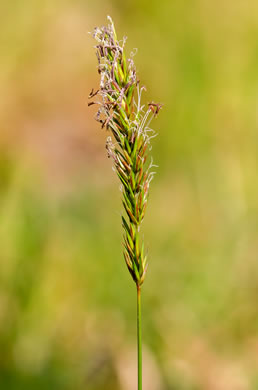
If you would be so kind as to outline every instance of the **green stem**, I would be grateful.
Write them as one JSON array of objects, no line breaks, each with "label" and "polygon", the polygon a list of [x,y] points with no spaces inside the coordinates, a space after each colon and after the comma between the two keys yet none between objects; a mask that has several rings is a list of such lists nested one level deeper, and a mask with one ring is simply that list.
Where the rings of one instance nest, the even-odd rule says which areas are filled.
[{"label": "green stem", "polygon": [[137,287],[137,341],[138,361],[138,390],[142,390],[142,339],[141,320],[141,288],[138,284]]}]

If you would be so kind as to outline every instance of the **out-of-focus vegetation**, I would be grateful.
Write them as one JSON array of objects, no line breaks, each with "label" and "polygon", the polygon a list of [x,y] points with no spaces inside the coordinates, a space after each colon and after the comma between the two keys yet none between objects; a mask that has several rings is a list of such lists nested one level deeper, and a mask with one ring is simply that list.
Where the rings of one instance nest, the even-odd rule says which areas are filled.
[{"label": "out-of-focus vegetation", "polygon": [[150,266],[143,291],[143,316],[145,388],[149,390],[254,390],[258,388],[258,182],[257,178],[258,156],[258,4],[254,1],[184,1],[180,0],[148,1],[36,1],[28,0],[1,3],[0,125],[0,388],[5,390],[42,389],[133,390],[136,384],[135,307],[136,291],[122,259],[119,184],[106,157],[104,145],[106,134],[93,119],[94,108],[86,106],[88,92],[98,83],[92,38],[86,33],[105,21],[107,13],[113,16],[119,35],[128,35],[128,51],[136,46],[139,50],[135,59],[141,80],[147,85],[146,101],[157,100],[166,105],[154,125],[160,134],[154,143],[153,156],[159,167],[152,189],[144,230],[149,249]]}]

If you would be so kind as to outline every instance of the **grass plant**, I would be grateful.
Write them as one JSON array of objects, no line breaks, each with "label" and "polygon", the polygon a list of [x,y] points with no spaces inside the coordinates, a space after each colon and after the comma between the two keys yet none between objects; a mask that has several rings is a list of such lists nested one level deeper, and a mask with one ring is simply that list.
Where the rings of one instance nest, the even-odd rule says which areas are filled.
[{"label": "grass plant", "polygon": [[106,146],[108,157],[113,159],[113,168],[121,183],[122,201],[125,213],[122,217],[124,256],[125,262],[137,288],[137,317],[138,373],[138,390],[142,390],[142,343],[141,320],[141,287],[145,278],[148,265],[144,243],[140,236],[140,228],[145,215],[148,200],[150,184],[155,174],[153,161],[149,154],[151,147],[151,139],[157,135],[150,127],[151,120],[159,113],[162,105],[157,103],[151,102],[146,105],[142,104],[142,93],[147,89],[139,83],[133,58],[133,54],[127,59],[124,50],[126,39],[118,40],[112,19],[108,16],[109,24],[100,28],[96,27],[92,34],[97,42],[95,47],[98,61],[98,71],[100,75],[100,84],[99,89],[90,91],[88,106],[95,104],[99,106],[95,118],[100,123],[101,127],[111,131],[112,136],[108,136]]}]

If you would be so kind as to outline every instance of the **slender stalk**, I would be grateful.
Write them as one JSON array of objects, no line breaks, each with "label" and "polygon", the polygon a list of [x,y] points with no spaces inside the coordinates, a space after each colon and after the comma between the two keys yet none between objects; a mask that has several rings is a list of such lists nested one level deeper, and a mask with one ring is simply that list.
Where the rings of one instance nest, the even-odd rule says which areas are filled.
[{"label": "slender stalk", "polygon": [[137,287],[137,341],[138,361],[138,390],[142,390],[142,338],[141,319],[141,288],[138,284]]}]

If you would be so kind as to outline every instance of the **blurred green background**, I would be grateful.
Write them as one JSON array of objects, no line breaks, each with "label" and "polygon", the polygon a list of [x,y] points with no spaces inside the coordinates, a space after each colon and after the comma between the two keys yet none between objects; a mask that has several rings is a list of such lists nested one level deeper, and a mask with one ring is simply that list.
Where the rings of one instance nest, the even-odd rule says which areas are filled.
[{"label": "blurred green background", "polygon": [[149,270],[143,290],[144,390],[258,390],[258,131],[258,3],[251,0],[199,0],[127,1],[17,0],[1,3],[0,120],[0,390],[83,390],[136,390],[136,339],[135,308],[136,292],[122,257],[119,183],[106,156],[105,141],[107,134],[93,119],[95,107],[87,107],[87,96],[92,87],[99,86],[93,40],[87,33],[97,25],[105,25],[107,14],[113,17],[119,36],[128,35],[127,53],[138,46],[136,61],[140,80],[147,86],[146,101],[159,101],[166,105],[152,125],[160,135],[153,141],[153,157],[159,168],[152,186],[149,206],[143,228],[145,241],[149,249]]}]

